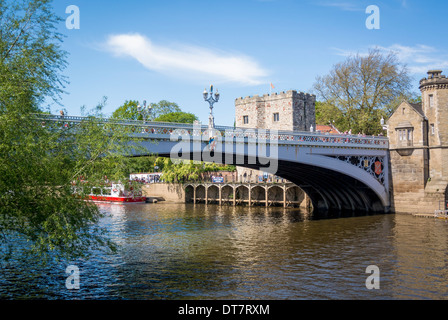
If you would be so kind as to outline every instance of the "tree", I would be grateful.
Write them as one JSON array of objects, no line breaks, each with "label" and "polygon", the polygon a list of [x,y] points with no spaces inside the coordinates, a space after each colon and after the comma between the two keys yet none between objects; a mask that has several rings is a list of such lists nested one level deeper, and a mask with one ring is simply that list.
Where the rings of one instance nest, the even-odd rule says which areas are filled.
[{"label": "tree", "polygon": [[174,102],[170,102],[166,100],[162,100],[157,103],[151,103],[152,111],[152,118],[154,119],[167,114],[177,112],[182,112],[181,108],[175,103]]},{"label": "tree", "polygon": [[411,80],[406,66],[400,63],[395,53],[384,54],[378,49],[371,49],[366,56],[360,55],[351,56],[344,61],[335,65],[330,71],[328,75],[317,77],[314,87],[318,97],[325,105],[336,107],[342,112],[344,119],[341,129],[350,129],[354,132],[362,132],[366,134],[376,134],[382,132],[380,121],[382,117],[386,118],[391,115],[401,99],[406,99],[410,97]]},{"label": "tree", "polygon": [[137,109],[138,105],[138,101],[132,100],[126,100],[124,104],[116,109],[112,114],[112,118],[116,119],[120,119],[141,120],[142,118],[140,114],[138,113]]},{"label": "tree", "polygon": [[[51,257],[71,259],[87,254],[92,249],[116,249],[104,230],[97,224],[102,215],[96,205],[82,201],[73,196],[73,183],[79,184],[78,176],[89,177],[89,181],[98,181],[106,171],[119,175],[119,168],[113,167],[131,151],[126,128],[118,128],[113,124],[101,123],[101,111],[105,100],[89,115],[88,119],[75,126],[68,126],[63,120],[58,123],[43,122],[36,117],[35,112],[40,112],[44,100],[49,97],[58,103],[58,97],[63,91],[66,79],[61,74],[66,65],[66,53],[60,47],[62,37],[57,32],[57,23],[61,20],[52,12],[51,1],[47,0],[0,1],[0,165],[0,258],[7,258],[18,252],[31,253],[44,260]],[[18,246],[21,241],[24,245]]]},{"label": "tree", "polygon": [[347,129],[343,112],[340,109],[333,105],[324,102],[316,101],[315,111],[316,119],[316,124],[328,125],[330,123],[340,130],[344,131],[349,129],[348,127]]},{"label": "tree", "polygon": [[191,113],[181,112],[171,112],[173,113],[164,114],[154,119],[154,121],[167,122],[185,123],[189,123],[192,124],[193,122],[198,120],[197,116]]},{"label": "tree", "polygon": [[190,161],[178,163],[173,163],[170,158],[156,158],[155,164],[163,174],[162,178],[164,182],[173,183],[183,183],[189,181],[195,181],[199,179],[202,173],[214,172],[221,171],[236,171],[236,167],[234,166],[223,165],[214,163],[195,163],[194,161]]},{"label": "tree", "polygon": [[[116,109],[112,114],[112,118],[119,119],[142,120],[143,118],[141,114],[139,114],[138,109],[139,102],[135,100],[126,100],[124,104]],[[153,120],[165,115],[172,113],[178,112],[182,112],[181,108],[174,102],[170,102],[166,100],[162,100],[157,103],[150,103],[151,109],[151,114],[149,120]]]},{"label": "tree", "polygon": [[37,106],[49,97],[56,101],[62,93],[67,80],[61,73],[67,65],[66,60],[67,53],[61,49],[62,35],[57,32],[57,24],[62,20],[51,11],[51,0],[5,0],[0,2],[0,111],[29,112],[38,110]]}]

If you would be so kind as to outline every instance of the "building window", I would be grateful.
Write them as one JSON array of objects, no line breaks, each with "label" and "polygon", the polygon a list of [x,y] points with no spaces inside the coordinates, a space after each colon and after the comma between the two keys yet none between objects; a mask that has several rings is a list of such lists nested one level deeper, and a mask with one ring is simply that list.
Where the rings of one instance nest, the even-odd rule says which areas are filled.
[{"label": "building window", "polygon": [[430,94],[429,97],[429,106],[431,109],[434,105],[434,98],[433,94]]},{"label": "building window", "polygon": [[435,128],[434,124],[430,124],[431,135],[434,135],[435,133]]},{"label": "building window", "polygon": [[402,115],[405,115],[405,108],[402,108]]},{"label": "building window", "polygon": [[398,144],[401,146],[412,146],[413,144],[413,130],[412,128],[409,128],[405,129],[397,129]]},{"label": "building window", "polygon": [[279,113],[274,113],[273,116],[274,122],[278,122],[279,120]]},{"label": "building window", "polygon": [[247,116],[243,116],[243,124],[248,124],[249,122],[249,116],[245,115]]}]

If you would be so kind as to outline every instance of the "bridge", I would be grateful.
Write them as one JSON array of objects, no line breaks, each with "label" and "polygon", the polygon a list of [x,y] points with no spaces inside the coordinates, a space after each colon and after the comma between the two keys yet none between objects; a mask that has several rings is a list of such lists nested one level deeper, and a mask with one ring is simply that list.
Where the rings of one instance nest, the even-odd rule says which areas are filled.
[{"label": "bridge", "polygon": [[[353,135],[334,135],[309,132],[283,131],[216,126],[212,129],[207,126],[199,124],[184,124],[126,120],[101,119],[97,121],[129,128],[131,137],[141,146],[132,156],[145,156],[153,154],[163,157],[169,157],[173,160],[193,160],[235,165],[269,172],[293,182],[307,193],[315,210],[321,211],[386,212],[390,211],[389,168],[389,140],[385,137],[365,137]],[[61,116],[41,114],[37,116],[42,125],[55,122],[58,126],[73,127],[91,118],[72,116]]]}]

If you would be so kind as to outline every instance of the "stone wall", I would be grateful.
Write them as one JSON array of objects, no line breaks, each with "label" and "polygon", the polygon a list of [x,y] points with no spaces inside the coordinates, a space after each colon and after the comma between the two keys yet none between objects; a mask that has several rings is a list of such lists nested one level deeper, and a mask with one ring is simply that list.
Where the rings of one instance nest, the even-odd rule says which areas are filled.
[{"label": "stone wall", "polygon": [[[274,93],[270,95],[266,94],[261,97],[257,95],[250,97],[235,99],[235,119],[237,127],[250,128],[256,128],[297,131],[309,131],[311,126],[316,127],[315,122],[315,96],[310,94],[291,90],[286,92]],[[244,121],[244,116],[248,116],[249,121],[246,125]],[[276,122],[273,115],[278,113],[279,118]]]},{"label": "stone wall", "polygon": [[185,191],[182,184],[158,183],[152,184],[147,184],[143,186],[142,191],[143,195],[150,198],[151,203],[152,200],[165,201],[172,203],[185,203]]}]

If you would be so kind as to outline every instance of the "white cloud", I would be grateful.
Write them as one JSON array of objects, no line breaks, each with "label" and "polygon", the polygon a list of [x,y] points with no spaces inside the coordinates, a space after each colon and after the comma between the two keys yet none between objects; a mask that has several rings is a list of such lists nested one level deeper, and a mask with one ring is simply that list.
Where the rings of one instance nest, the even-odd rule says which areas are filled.
[{"label": "white cloud", "polygon": [[415,74],[424,73],[431,69],[442,69],[448,67],[448,56],[445,54],[441,54],[436,48],[425,45],[405,46],[395,44],[388,47],[379,47],[386,51],[391,51],[395,52],[400,60],[408,65],[410,72]]},{"label": "white cloud", "polygon": [[[381,46],[372,46],[369,48],[377,48],[385,52],[389,52],[391,51],[395,53],[400,61],[408,66],[410,73],[417,74],[425,73],[429,70],[434,69],[443,69],[448,68],[448,55],[441,52],[435,48],[430,46],[420,44],[413,46],[406,46],[399,44],[394,44],[387,47]],[[337,55],[346,57],[358,54],[364,56],[368,54],[368,48],[358,52],[337,48],[333,48]]]},{"label": "white cloud", "polygon": [[154,44],[151,40],[139,34],[121,34],[117,35],[110,35],[106,43],[106,49],[120,56],[128,56],[135,59],[143,65],[146,69],[177,76],[202,77],[206,77],[211,80],[221,82],[234,82],[246,85],[256,85],[267,82],[263,78],[267,76],[267,71],[260,67],[258,63],[251,58],[243,55],[238,55],[214,51],[207,48],[183,45],[175,47],[162,46]]},{"label": "white cloud", "polygon": [[[364,11],[365,13],[366,8],[370,5],[375,5],[372,1],[362,0],[364,1],[356,0],[345,0],[339,1],[329,0],[324,1],[318,1],[320,2],[313,1],[309,1],[313,4],[324,7],[330,7],[338,9],[344,11]],[[398,2],[402,8],[407,8],[408,6],[407,0],[396,0],[397,4]]]},{"label": "white cloud", "polygon": [[339,9],[345,11],[365,11],[365,6],[361,7],[359,3],[346,1],[344,2],[325,1],[327,2],[321,2],[317,3],[318,6],[329,7],[331,7]]}]

